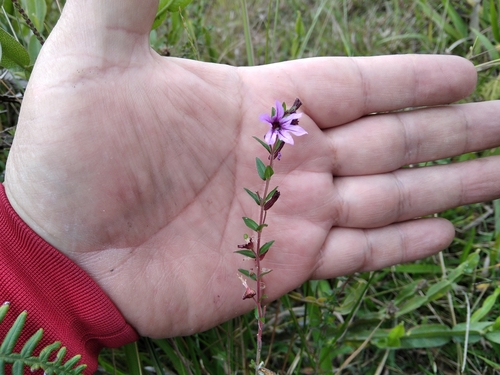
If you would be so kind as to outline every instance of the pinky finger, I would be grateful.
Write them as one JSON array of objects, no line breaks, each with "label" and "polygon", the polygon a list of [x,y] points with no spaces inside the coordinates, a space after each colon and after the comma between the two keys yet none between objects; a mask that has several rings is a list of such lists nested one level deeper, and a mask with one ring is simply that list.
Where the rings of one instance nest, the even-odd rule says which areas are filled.
[{"label": "pinky finger", "polygon": [[413,261],[435,254],[448,246],[453,239],[455,234],[453,225],[445,219],[437,218],[429,218],[396,223],[381,228],[369,229],[344,228],[338,227],[331,229],[310,279],[325,279],[349,274],[356,272],[377,270],[391,265]]}]

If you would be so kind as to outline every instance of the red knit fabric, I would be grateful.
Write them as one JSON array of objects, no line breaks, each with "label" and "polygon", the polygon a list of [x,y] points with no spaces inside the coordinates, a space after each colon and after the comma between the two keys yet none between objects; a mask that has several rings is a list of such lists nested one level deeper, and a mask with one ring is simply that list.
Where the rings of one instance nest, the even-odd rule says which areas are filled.
[{"label": "red knit fabric", "polygon": [[[102,347],[118,347],[137,340],[138,336],[111,301],[88,275],[68,258],[41,238],[23,222],[13,209],[7,199],[3,185],[0,183],[0,303],[10,301],[10,308],[5,320],[0,326],[0,343],[21,311],[27,311],[28,315],[26,324],[16,349],[17,353],[27,339],[40,328],[44,329],[43,341],[38,345],[36,353],[43,347],[59,340],[67,349],[66,360],[77,354],[83,355],[80,363],[88,364],[85,374],[93,374],[97,367],[97,357]],[[32,374],[27,367],[24,374]]]}]

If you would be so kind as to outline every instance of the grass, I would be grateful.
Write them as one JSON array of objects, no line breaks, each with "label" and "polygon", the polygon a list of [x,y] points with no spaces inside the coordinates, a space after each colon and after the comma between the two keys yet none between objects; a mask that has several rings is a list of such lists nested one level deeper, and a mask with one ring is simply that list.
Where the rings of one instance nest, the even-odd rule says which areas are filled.
[{"label": "grass", "polygon": [[[456,225],[457,235],[451,246],[438,255],[410,264],[395,266],[375,272],[358,274],[332,280],[309,282],[269,306],[264,341],[267,366],[282,374],[458,374],[465,360],[465,372],[471,374],[500,374],[500,319],[498,270],[500,237],[500,200],[461,207],[439,214]],[[334,55],[358,56],[413,53],[450,53],[467,57],[479,67],[479,85],[469,101],[499,99],[500,93],[497,64],[500,35],[498,28],[499,1],[483,1],[482,7],[474,7],[467,1],[379,0],[264,1],[196,0],[181,13],[170,14],[165,23],[152,33],[151,42],[156,51],[176,56],[233,65],[261,64],[303,57]],[[101,372],[123,374],[157,373],[174,374],[250,374],[249,360],[254,357],[256,323],[253,314],[247,314],[201,334],[165,340],[142,339],[137,343],[118,350],[105,350],[100,357]],[[0,122],[0,180],[17,119],[19,103],[1,103]],[[2,78],[3,94],[11,96],[23,92],[22,83],[29,78],[29,73],[21,69],[10,69],[17,79]],[[20,26],[22,20],[11,11],[10,21],[18,38],[30,50],[33,59],[37,52],[28,29]],[[48,7],[42,34],[46,36],[59,16],[57,2],[46,0]],[[500,148],[438,161],[437,163],[457,162],[500,153]],[[1,28],[13,32],[4,15],[0,17]],[[3,4],[9,12],[9,0]]]}]

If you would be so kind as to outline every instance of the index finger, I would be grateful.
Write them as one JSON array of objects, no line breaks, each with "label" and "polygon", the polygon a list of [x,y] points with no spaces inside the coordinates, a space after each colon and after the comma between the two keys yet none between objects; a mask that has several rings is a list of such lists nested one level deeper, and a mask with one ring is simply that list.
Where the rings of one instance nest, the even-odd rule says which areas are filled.
[{"label": "index finger", "polygon": [[[455,102],[469,95],[474,89],[476,82],[476,72],[474,67],[468,60],[455,56],[425,55],[397,55],[393,56],[363,57],[358,58],[336,57],[315,58],[299,60],[267,66],[271,70],[263,73],[261,83],[263,92],[272,93],[278,98],[289,97],[292,102],[296,95],[303,101],[302,109],[321,128],[328,128],[347,123],[370,113],[392,111],[410,107],[431,106]],[[282,84],[276,86],[276,80],[277,76]]]}]

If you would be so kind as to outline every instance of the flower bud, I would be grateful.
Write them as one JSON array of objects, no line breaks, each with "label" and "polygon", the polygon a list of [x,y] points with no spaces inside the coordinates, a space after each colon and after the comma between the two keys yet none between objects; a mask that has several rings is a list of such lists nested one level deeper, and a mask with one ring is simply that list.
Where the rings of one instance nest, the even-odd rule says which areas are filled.
[{"label": "flower bud", "polygon": [[264,208],[265,211],[269,210],[274,204],[278,199],[280,195],[280,192],[277,190],[276,190],[271,198],[265,203]]}]

